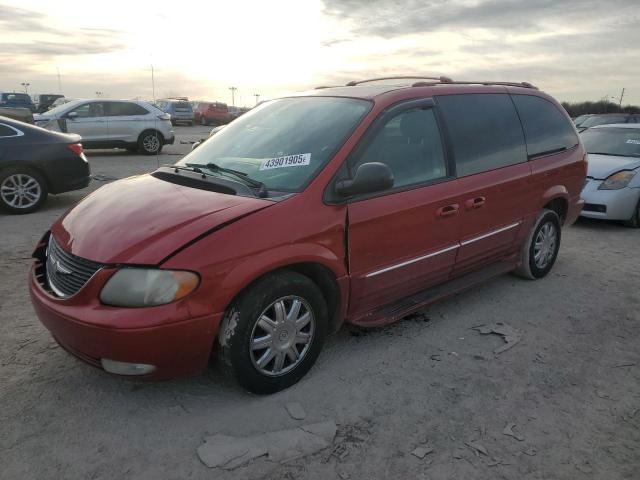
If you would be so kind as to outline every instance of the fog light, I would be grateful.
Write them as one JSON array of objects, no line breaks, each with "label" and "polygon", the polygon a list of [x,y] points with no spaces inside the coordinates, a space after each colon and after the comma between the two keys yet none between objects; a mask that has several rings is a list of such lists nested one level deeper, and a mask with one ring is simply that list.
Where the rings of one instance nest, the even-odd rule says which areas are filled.
[{"label": "fog light", "polygon": [[154,365],[135,363],[122,362],[103,358],[101,361],[102,366],[105,371],[115,374],[133,376],[151,374],[156,368]]}]

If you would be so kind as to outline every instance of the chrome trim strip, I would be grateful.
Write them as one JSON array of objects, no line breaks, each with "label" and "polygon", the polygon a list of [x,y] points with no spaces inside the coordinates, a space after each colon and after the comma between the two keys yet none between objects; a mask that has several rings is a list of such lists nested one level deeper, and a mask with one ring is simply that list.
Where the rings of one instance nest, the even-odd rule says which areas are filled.
[{"label": "chrome trim strip", "polygon": [[521,223],[519,220],[518,222],[511,224],[496,230],[491,231],[485,234],[472,238],[468,240],[462,241],[460,245],[463,246],[467,245],[486,238],[497,234],[514,228],[520,225]]},{"label": "chrome trim strip", "polygon": [[371,277],[406,266],[417,262],[423,260],[442,254],[455,249],[459,248],[460,245],[456,244],[434,252],[397,264],[375,271],[368,273],[365,278]]}]

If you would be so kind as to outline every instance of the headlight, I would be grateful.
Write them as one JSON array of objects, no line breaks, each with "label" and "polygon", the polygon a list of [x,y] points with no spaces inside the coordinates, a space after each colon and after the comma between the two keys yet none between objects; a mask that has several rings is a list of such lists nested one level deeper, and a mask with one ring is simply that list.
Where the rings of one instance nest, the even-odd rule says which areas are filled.
[{"label": "headlight", "polygon": [[627,186],[636,174],[636,171],[620,171],[608,177],[598,188],[600,190],[616,190],[621,189]]},{"label": "headlight", "polygon": [[199,278],[196,274],[186,271],[176,271],[156,269],[124,268],[114,274],[108,281],[102,290],[100,297],[101,301],[108,305],[126,307],[146,307],[166,304],[181,299],[193,291],[198,286]]}]

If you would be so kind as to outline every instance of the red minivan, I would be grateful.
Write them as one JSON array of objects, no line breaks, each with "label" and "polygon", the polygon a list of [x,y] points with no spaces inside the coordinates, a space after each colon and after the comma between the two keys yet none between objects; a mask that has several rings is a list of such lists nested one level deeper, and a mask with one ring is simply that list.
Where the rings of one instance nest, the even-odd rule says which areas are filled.
[{"label": "red minivan", "polygon": [[327,334],[337,330],[344,321],[366,327],[391,323],[437,300],[512,270],[529,279],[543,278],[553,266],[560,246],[561,226],[571,224],[579,214],[587,166],[585,152],[569,117],[555,100],[528,84],[456,82],[440,77],[402,86],[366,81],[268,101],[242,116],[173,166],[108,184],[89,195],[57,221],[36,247],[29,287],[36,313],[62,347],[83,360],[112,373],[160,379],[188,374],[206,367],[213,351],[244,388],[257,393],[274,392],[296,383],[315,363]]}]

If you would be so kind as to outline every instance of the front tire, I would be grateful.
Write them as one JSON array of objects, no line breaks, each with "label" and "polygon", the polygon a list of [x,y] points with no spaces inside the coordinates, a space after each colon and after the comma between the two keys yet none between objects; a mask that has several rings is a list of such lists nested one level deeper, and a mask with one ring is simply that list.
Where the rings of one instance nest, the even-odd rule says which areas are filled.
[{"label": "front tire", "polygon": [[161,134],[156,131],[148,130],[141,134],[138,140],[138,149],[142,154],[149,155],[155,155],[160,153],[163,147],[163,138]]},{"label": "front tire", "polygon": [[265,276],[249,287],[231,306],[221,324],[219,336],[219,355],[223,368],[247,390],[257,394],[268,394],[282,390],[298,382],[314,364],[321,350],[327,333],[328,317],[326,303],[320,290],[309,278],[292,271],[282,271]]},{"label": "front tire", "polygon": [[539,215],[532,230],[523,246],[522,255],[522,263],[515,271],[516,274],[524,278],[533,280],[541,278],[547,275],[552,268],[556,260],[560,246],[561,236],[561,222],[558,214],[554,211],[545,208]]},{"label": "front tire", "polygon": [[30,168],[20,166],[16,166],[0,170],[0,207],[7,212],[13,214],[26,214],[31,213],[39,209],[46,200],[48,193],[47,185],[42,175]]}]

